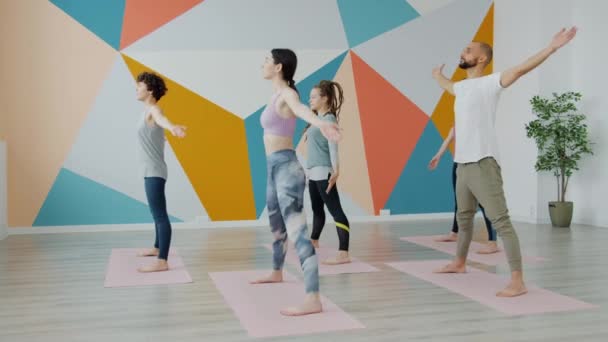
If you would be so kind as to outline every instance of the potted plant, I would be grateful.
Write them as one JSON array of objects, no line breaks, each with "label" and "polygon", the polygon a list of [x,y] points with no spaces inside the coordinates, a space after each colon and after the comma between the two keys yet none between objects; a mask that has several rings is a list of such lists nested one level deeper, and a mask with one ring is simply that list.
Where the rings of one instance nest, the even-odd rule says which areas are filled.
[{"label": "potted plant", "polygon": [[565,200],[569,180],[575,170],[579,170],[578,161],[586,154],[593,154],[585,122],[586,116],[577,112],[576,102],[581,101],[582,95],[576,92],[566,92],[562,94],[553,93],[552,98],[545,98],[535,95],[531,100],[532,109],[537,118],[526,125],[527,137],[535,140],[538,150],[538,155],[535,167],[536,171],[552,171],[557,181],[557,201],[549,202],[549,211],[552,225],[556,227],[569,227],[572,219],[573,203]]}]

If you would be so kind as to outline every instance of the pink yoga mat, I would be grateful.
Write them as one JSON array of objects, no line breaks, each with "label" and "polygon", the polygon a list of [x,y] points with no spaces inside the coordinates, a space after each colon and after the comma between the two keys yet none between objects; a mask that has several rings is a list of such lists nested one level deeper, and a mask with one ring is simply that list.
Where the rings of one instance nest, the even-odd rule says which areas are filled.
[{"label": "pink yoga mat", "polygon": [[[476,242],[472,242],[469,249],[467,260],[476,262],[487,265],[494,266],[508,263],[507,262],[506,256],[502,246],[500,246],[501,251],[491,254],[478,254],[477,252],[485,246],[483,244]],[[401,240],[410,242],[456,256],[457,242],[438,242],[433,240],[441,236],[412,236],[410,237],[402,237]],[[523,262],[529,264],[535,264],[547,260],[540,257],[523,255],[522,258]]]},{"label": "pink yoga mat", "polygon": [[518,297],[506,298],[497,297],[496,293],[505,287],[510,282],[508,278],[467,266],[467,273],[461,274],[437,274],[432,272],[450,262],[446,260],[433,260],[431,261],[420,261],[388,263],[386,264],[398,270],[434,284],[441,287],[469,298],[482,304],[509,315],[526,315],[543,313],[589,309],[597,307],[593,305],[537,287],[531,284],[526,284],[529,293]]},{"label": "pink yoga mat", "polygon": [[324,297],[321,298],[324,312],[317,314],[295,317],[288,317],[280,314],[281,309],[301,303],[305,297],[304,285],[289,273],[284,272],[285,283],[249,285],[250,280],[270,274],[270,270],[263,271],[218,272],[209,274],[216,286],[243,326],[251,337],[265,337],[288,336],[365,328],[360,322],[343,311],[328,299]]},{"label": "pink yoga mat", "polygon": [[[338,248],[332,248],[321,246],[315,250],[319,263],[319,275],[331,275],[355,273],[359,273],[378,272],[378,269],[368,264],[362,262],[351,256],[351,263],[336,265],[325,265],[321,262],[326,259],[335,257]],[[299,258],[294,247],[290,242],[285,261],[293,266],[301,272],[301,268]],[[265,247],[272,252],[272,246],[266,243]]]},{"label": "pink yoga mat", "polygon": [[136,270],[140,267],[155,262],[155,257],[138,257],[137,253],[143,249],[113,249],[110,258],[107,269],[104,287],[119,287],[152,285],[192,283],[192,280],[184,265],[182,260],[175,250],[170,251],[168,260],[169,266],[169,271],[146,273],[141,273]]}]

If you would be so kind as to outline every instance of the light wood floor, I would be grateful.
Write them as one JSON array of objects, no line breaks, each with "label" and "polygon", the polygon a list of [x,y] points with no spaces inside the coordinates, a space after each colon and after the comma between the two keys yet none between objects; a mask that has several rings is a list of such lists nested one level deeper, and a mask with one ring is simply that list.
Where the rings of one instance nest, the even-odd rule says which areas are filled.
[{"label": "light wood floor", "polygon": [[[152,227],[149,232],[122,232],[14,235],[0,242],[0,341],[240,341],[250,339],[209,278],[207,272],[270,268],[272,255],[262,245],[271,241],[271,234],[265,229],[174,230],[173,245],[178,248],[195,283],[184,285],[105,289],[103,285],[110,249],[147,246],[152,238]],[[352,225],[352,255],[381,269],[378,273],[326,276],[321,278],[322,293],[365,325],[366,329],[271,340],[323,341],[608,341],[608,229],[578,226],[565,230],[542,225],[516,224],[523,251],[551,259],[546,263],[525,267],[527,282],[580,300],[599,305],[599,309],[518,317],[510,317],[466,298],[395,270],[383,264],[392,261],[449,258],[446,254],[398,240],[400,236],[445,233],[450,226],[446,220]],[[327,226],[322,239],[337,246],[335,228]],[[506,267],[486,267],[481,268],[502,274],[509,273]]]}]

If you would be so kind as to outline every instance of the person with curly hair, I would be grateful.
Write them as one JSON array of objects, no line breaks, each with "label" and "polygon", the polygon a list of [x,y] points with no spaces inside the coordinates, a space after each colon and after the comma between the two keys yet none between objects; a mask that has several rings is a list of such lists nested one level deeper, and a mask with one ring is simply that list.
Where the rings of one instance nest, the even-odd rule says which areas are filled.
[{"label": "person with curly hair", "polygon": [[136,91],[137,100],[144,102],[145,110],[138,126],[137,137],[137,150],[145,187],[146,196],[155,225],[155,241],[154,248],[140,252],[138,256],[157,256],[156,263],[139,268],[138,272],[155,272],[168,270],[168,257],[172,231],[166,205],[165,190],[165,185],[168,175],[167,166],[164,159],[164,152],[165,140],[164,129],[168,130],[173,135],[182,139],[185,135],[186,127],[172,123],[163,113],[162,109],[158,105],[158,101],[165,95],[167,88],[163,79],[157,75],[146,71],[137,76]]}]

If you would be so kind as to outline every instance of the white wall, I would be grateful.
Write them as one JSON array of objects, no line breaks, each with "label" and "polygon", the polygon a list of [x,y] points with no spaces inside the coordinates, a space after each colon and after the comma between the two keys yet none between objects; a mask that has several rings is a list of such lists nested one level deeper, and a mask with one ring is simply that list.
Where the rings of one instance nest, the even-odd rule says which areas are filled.
[{"label": "white wall", "polygon": [[501,70],[520,62],[546,45],[561,27],[575,25],[579,27],[579,33],[573,42],[548,59],[541,67],[528,75],[504,94],[499,109],[497,122],[504,167],[505,189],[512,216],[518,220],[548,222],[547,202],[556,199],[556,180],[549,174],[536,174],[533,169],[537,153],[533,142],[525,137],[524,125],[532,119],[529,100],[534,94],[549,95],[553,92],[579,91],[584,95],[579,110],[587,115],[591,138],[595,143],[595,156],[585,158],[580,165],[582,169],[571,179],[567,199],[575,203],[574,223],[608,226],[608,211],[604,210],[602,195],[608,193],[608,179],[601,173],[608,169],[607,151],[603,138],[608,132],[608,126],[602,118],[608,111],[608,99],[601,94],[608,71],[604,65],[608,59],[608,49],[603,42],[608,31],[608,24],[602,15],[608,11],[608,2],[600,0],[495,0],[495,59],[496,69]]},{"label": "white wall", "polygon": [[[533,71],[512,87],[503,92],[498,108],[496,125],[499,144],[505,193],[512,218],[521,221],[536,221],[537,180],[533,165],[536,159],[537,153],[533,142],[526,137],[524,125],[533,118],[530,110],[529,99],[539,91],[539,78],[538,71]],[[541,7],[539,1],[521,0],[495,0],[494,71],[502,71],[520,62],[534,51],[538,49],[540,37],[540,23],[538,19],[541,15]],[[526,8],[525,16],[522,12],[522,8]],[[517,25],[512,18],[517,18]]]},{"label": "white wall", "polygon": [[3,140],[0,140],[0,240],[4,239],[8,235],[7,228],[7,189],[6,166],[7,159],[6,144]]},{"label": "white wall", "polygon": [[573,76],[573,88],[583,93],[583,103],[580,107],[581,112],[587,115],[591,138],[594,143],[594,156],[586,159],[581,165],[581,172],[571,180],[570,190],[567,195],[575,204],[575,210],[574,221],[581,223],[608,227],[608,212],[605,205],[605,197],[608,193],[608,150],[606,137],[608,133],[608,102],[606,82],[608,78],[608,47],[606,43],[606,36],[608,32],[608,22],[605,15],[608,11],[608,2],[604,0],[573,0],[573,22],[580,26],[581,30],[579,35],[573,43],[573,56],[572,60]]},{"label": "white wall", "polygon": [[[575,42],[573,41],[555,54],[539,67],[539,94],[548,97],[554,92],[562,92],[574,90],[572,82],[572,58]],[[548,10],[540,18],[541,25],[540,30],[542,36],[539,47],[549,43],[555,33],[563,27],[573,25],[572,12],[573,0],[541,0],[542,6]],[[537,173],[538,185],[537,207],[538,206],[537,218],[539,222],[546,223],[550,222],[548,210],[548,202],[557,200],[557,189],[556,178],[550,173]]]}]

